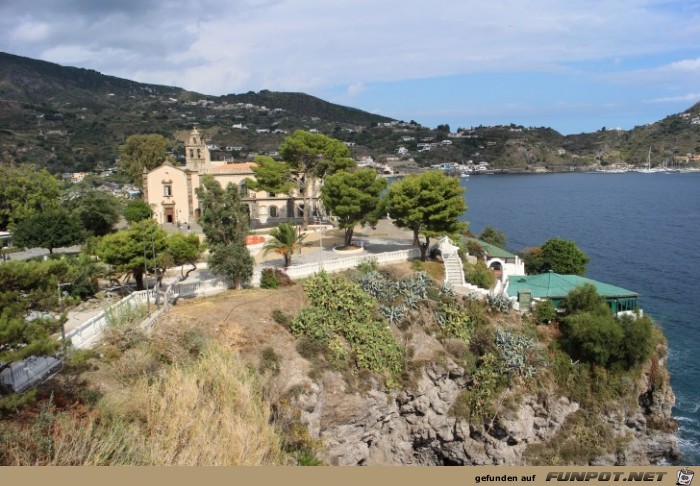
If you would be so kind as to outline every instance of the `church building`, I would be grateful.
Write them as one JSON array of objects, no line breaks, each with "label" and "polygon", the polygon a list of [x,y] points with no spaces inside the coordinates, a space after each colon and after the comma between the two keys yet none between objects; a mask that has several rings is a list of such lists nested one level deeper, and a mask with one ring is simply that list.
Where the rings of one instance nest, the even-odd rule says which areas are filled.
[{"label": "church building", "polygon": [[[186,166],[178,168],[168,161],[149,172],[144,169],[143,178],[143,191],[144,201],[152,207],[158,224],[187,224],[196,222],[201,215],[196,190],[200,185],[202,176],[210,175],[225,189],[229,183],[240,189],[243,203],[246,207],[254,225],[263,225],[299,219],[303,217],[304,198],[294,189],[288,194],[278,194],[265,191],[253,191],[246,188],[245,179],[256,179],[252,169],[256,164],[252,162],[242,162],[230,163],[211,160],[211,156],[204,139],[195,127],[189,135],[185,145]],[[318,205],[318,196],[312,199],[311,216],[315,215]],[[315,186],[314,194],[318,193]]]}]

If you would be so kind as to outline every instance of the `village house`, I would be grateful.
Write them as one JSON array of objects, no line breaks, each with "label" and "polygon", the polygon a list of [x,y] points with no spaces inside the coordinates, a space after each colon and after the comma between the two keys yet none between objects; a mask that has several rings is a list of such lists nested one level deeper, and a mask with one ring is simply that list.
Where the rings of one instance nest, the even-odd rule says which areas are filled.
[{"label": "village house", "polygon": [[[208,175],[214,178],[224,188],[232,184],[241,191],[243,203],[251,219],[252,225],[262,225],[300,219],[303,215],[304,205],[303,196],[294,190],[289,194],[281,194],[264,191],[249,190],[246,185],[246,179],[256,179],[252,169],[256,164],[252,162],[238,162],[212,161],[207,145],[198,131],[194,129],[189,135],[185,147],[186,166],[174,166],[169,160],[149,172],[144,170],[143,177],[143,200],[152,207],[156,221],[160,224],[188,224],[196,222],[201,215],[201,211],[196,191],[202,184],[201,178]],[[312,208],[309,215],[316,218],[319,214],[318,197],[318,184],[315,180],[309,189],[312,193]]]}]

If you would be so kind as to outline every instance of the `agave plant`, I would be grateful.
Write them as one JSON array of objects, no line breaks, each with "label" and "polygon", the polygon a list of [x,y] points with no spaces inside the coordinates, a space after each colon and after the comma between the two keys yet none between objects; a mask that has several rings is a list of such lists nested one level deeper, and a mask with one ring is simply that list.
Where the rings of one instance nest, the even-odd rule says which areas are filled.
[{"label": "agave plant", "polygon": [[537,371],[530,357],[531,351],[537,348],[537,344],[533,339],[509,330],[499,328],[496,332],[495,343],[501,354],[503,362],[503,368],[508,371],[512,371],[522,376],[529,377],[536,375]]},{"label": "agave plant", "polygon": [[442,296],[443,295],[452,298],[456,297],[456,294],[452,285],[450,282],[445,282],[441,289]]},{"label": "agave plant", "polygon": [[397,306],[379,306],[379,312],[386,318],[387,318],[392,325],[398,323],[402,319],[405,314],[405,308],[402,304]]},{"label": "agave plant", "polygon": [[380,299],[379,298],[383,290],[383,284],[382,280],[374,277],[373,274],[377,272],[371,272],[367,274],[362,276],[358,282],[361,288],[366,292],[376,299]]},{"label": "agave plant", "polygon": [[489,308],[493,311],[497,311],[506,314],[510,311],[512,303],[506,294],[502,293],[498,294],[487,294],[487,301]]}]

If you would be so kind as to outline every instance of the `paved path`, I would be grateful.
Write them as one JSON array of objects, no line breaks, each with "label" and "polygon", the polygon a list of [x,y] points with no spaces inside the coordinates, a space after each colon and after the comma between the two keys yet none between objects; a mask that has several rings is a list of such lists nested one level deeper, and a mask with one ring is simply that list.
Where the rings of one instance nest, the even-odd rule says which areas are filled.
[{"label": "paved path", "polygon": [[[412,233],[397,228],[388,220],[381,220],[375,229],[356,227],[353,240],[362,241],[366,245],[363,253],[353,253],[349,255],[333,251],[334,247],[342,244],[344,231],[337,229],[327,230],[326,232],[308,233],[306,241],[310,245],[301,249],[301,254],[294,254],[292,261],[292,266],[346,258],[350,256],[369,255],[402,250],[411,248],[412,240]],[[97,301],[85,303],[67,312],[66,332],[76,327],[98,314],[107,306],[119,300],[119,296],[101,302]],[[197,263],[197,269],[188,276],[186,283],[209,280],[216,277],[208,270],[206,262]],[[284,260],[278,254],[271,253],[264,257],[261,252],[254,257],[256,265],[283,267]],[[168,285],[179,281],[181,274],[181,266],[168,270],[163,284]],[[48,254],[48,250],[34,249],[12,255],[21,255],[24,259]],[[70,247],[60,252],[70,253],[79,251],[80,247]],[[164,229],[172,231],[179,231],[175,225],[163,225],[171,227]],[[151,287],[155,283],[155,279],[148,279],[146,283]],[[185,272],[192,267],[185,265]],[[186,231],[185,226],[180,229]]]}]

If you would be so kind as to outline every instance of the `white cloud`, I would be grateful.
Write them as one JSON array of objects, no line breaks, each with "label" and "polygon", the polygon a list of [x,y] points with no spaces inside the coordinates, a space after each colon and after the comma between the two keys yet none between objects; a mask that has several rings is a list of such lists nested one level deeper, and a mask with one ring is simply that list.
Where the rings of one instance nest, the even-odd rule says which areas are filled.
[{"label": "white cloud", "polygon": [[700,101],[700,93],[689,93],[684,95],[672,96],[656,98],[648,100],[645,100],[645,103],[658,103],[662,104],[685,103],[694,103]]},{"label": "white cloud", "polygon": [[40,22],[27,21],[20,24],[9,32],[9,38],[14,42],[24,43],[27,42],[29,43],[40,42],[48,39],[50,32],[50,28],[48,24]]},{"label": "white cloud", "polygon": [[356,97],[358,95],[363,92],[367,89],[366,85],[362,82],[357,82],[349,85],[348,86],[346,93],[347,97],[352,98]]}]

